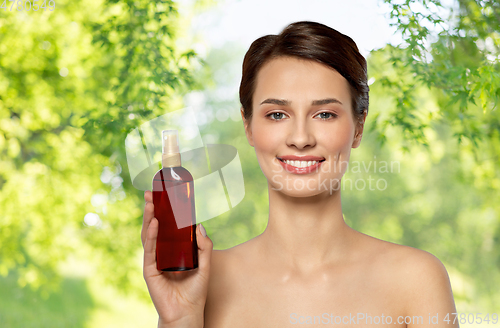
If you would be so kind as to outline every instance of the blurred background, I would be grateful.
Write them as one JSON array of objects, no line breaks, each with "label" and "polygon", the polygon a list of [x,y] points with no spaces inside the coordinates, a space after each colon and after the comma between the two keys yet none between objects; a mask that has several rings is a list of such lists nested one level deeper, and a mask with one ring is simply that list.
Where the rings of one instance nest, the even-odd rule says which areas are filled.
[{"label": "blurred background", "polygon": [[[260,169],[253,148],[247,144],[239,111],[238,92],[243,56],[253,40],[267,34],[276,34],[292,21],[316,20],[352,37],[369,63],[370,106],[361,147],[352,150],[350,166],[343,180],[343,208],[346,221],[353,228],[377,238],[426,250],[439,258],[448,269],[458,313],[500,313],[500,113],[500,3],[495,0],[333,0],[285,1],[241,0],[186,0],[180,1],[76,0],[0,1],[0,327],[86,327],[156,327],[158,318],[142,276],[142,248],[140,236],[144,203],[143,192],[132,187],[125,154],[125,136],[141,124],[167,112],[191,106],[197,110],[197,120],[204,142],[230,144],[238,149],[245,181],[245,198],[230,211],[203,223],[216,249],[226,249],[259,235],[266,227],[268,211],[267,182]],[[462,322],[461,327],[479,326]]]}]

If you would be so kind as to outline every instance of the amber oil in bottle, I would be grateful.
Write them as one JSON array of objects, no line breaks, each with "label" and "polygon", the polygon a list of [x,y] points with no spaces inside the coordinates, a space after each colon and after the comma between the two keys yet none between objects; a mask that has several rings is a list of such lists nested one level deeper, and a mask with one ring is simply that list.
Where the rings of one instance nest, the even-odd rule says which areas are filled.
[{"label": "amber oil in bottle", "polygon": [[156,247],[157,269],[161,271],[183,271],[198,268],[198,250],[196,236],[196,223],[194,189],[193,177],[187,169],[181,166],[181,159],[179,149],[179,139],[177,130],[162,130],[162,168],[155,175],[152,182],[152,187],[154,210],[154,217],[159,221],[159,227]]}]

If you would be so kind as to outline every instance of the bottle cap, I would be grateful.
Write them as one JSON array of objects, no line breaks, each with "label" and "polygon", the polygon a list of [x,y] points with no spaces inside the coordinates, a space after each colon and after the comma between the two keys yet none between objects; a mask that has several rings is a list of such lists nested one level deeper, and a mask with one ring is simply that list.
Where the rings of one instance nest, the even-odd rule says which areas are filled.
[{"label": "bottle cap", "polygon": [[162,153],[164,154],[179,153],[179,144],[178,131],[176,130],[163,130],[162,132],[163,148]]},{"label": "bottle cap", "polygon": [[176,167],[181,166],[179,147],[178,131],[174,129],[172,130],[162,130],[162,144],[163,148],[162,151],[162,167]]}]

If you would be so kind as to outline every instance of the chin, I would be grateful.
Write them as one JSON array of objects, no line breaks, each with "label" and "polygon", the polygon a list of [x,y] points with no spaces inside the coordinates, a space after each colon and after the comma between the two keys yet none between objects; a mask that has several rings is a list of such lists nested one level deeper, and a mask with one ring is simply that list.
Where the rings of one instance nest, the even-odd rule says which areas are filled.
[{"label": "chin", "polygon": [[272,191],[279,192],[291,197],[312,197],[328,191],[328,184],[326,185],[326,189],[321,190],[319,185],[316,179],[288,179],[278,178],[280,179],[268,180],[269,186]]},{"label": "chin", "polygon": [[276,189],[275,191],[283,194],[289,197],[298,198],[305,198],[314,197],[320,194],[327,192],[328,191],[324,191],[312,190],[314,191],[306,190],[295,190],[297,189],[287,190],[283,189],[283,190]]},{"label": "chin", "polygon": [[341,183],[343,172],[339,172],[336,174],[315,174],[299,176],[297,175],[290,175],[272,174],[267,177],[269,188],[273,191],[280,192],[291,197],[311,197],[328,192],[330,195],[339,190]]}]

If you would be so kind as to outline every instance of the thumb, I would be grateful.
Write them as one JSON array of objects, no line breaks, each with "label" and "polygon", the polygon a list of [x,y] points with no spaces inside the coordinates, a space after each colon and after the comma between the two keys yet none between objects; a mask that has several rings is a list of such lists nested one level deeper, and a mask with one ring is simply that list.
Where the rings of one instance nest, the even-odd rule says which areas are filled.
[{"label": "thumb", "polygon": [[210,238],[207,236],[206,231],[201,222],[197,227],[196,231],[197,235],[197,240],[199,252],[198,255],[199,266],[200,270],[208,273],[209,271],[212,251],[213,249],[213,244]]}]

